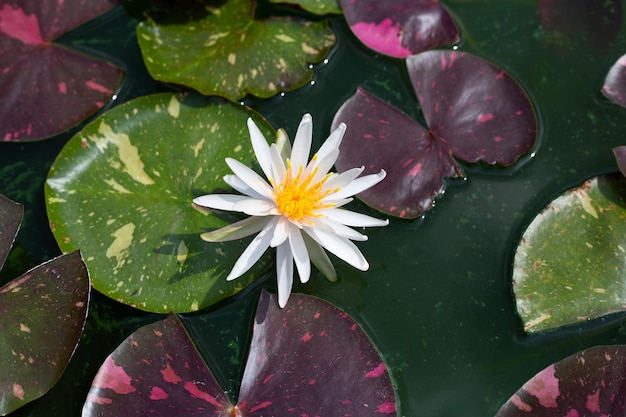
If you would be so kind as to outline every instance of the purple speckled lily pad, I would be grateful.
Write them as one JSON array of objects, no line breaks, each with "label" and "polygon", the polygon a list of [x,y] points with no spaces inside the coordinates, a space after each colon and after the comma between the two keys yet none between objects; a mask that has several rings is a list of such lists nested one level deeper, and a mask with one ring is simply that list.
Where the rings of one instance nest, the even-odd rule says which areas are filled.
[{"label": "purple speckled lily pad", "polygon": [[294,294],[286,308],[278,308],[275,296],[263,291],[257,308],[251,345],[237,404],[232,404],[195,348],[178,317],[172,314],[166,319],[141,328],[124,341],[105,361],[95,378],[83,410],[83,417],[133,415],[145,415],[176,417],[201,415],[258,417],[291,415],[298,416],[366,416],[397,415],[395,396],[387,367],[361,328],[345,313],[317,298]]},{"label": "purple speckled lily pad", "polygon": [[388,174],[382,183],[360,194],[359,198],[372,207],[395,216],[414,218],[431,208],[436,197],[444,191],[446,177],[463,177],[463,172],[454,157],[472,163],[480,161],[509,166],[531,150],[537,138],[537,119],[531,102],[519,84],[501,69],[475,55],[451,51],[429,51],[407,58],[407,68],[428,126],[424,127],[410,117],[364,90],[360,89],[340,107],[333,121],[333,128],[343,121],[348,127],[341,146],[341,153],[336,165],[339,171],[362,165],[366,166],[366,172],[377,172],[383,168]]},{"label": "purple speckled lily pad", "polygon": [[[0,415],[5,415],[40,397],[52,388],[63,372],[80,338],[87,314],[90,287],[88,273],[79,252],[73,252],[44,263],[0,288]],[[1,269],[13,244],[23,217],[23,206],[0,194],[0,267]]]},{"label": "purple speckled lily pad", "polygon": [[25,141],[43,139],[60,133],[76,125],[103,107],[109,100],[121,81],[123,69],[106,62],[75,52],[53,42],[59,36],[114,7],[118,0],[6,0],[0,4],[0,89],[3,93],[3,98],[0,102],[0,141]]},{"label": "purple speckled lily pad", "polygon": [[407,0],[391,1],[369,0],[341,0],[341,4],[346,20],[354,34],[368,47],[383,54],[399,58],[403,58],[438,46],[455,44],[459,41],[459,32],[452,18],[445,8],[439,4],[439,0]]},{"label": "purple speckled lily pad", "polygon": [[626,376],[626,346],[622,345],[594,347],[577,353],[549,366],[538,373],[522,386],[499,410],[495,417],[547,417],[562,416],[567,417],[598,416],[621,416],[625,414]]},{"label": "purple speckled lily pad", "polygon": [[606,97],[614,103],[626,108],[626,54],[618,59],[610,69],[606,77],[601,91]]},{"label": "purple speckled lily pad", "polygon": [[616,147],[612,150],[621,173],[625,176],[626,176],[626,146],[618,146],[620,147]]}]

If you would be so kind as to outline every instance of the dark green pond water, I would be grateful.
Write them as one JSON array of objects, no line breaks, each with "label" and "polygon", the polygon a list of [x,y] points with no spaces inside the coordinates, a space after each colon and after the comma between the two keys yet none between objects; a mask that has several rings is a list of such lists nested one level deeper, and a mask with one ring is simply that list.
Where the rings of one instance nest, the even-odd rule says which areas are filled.
[{"label": "dark green pond water", "polygon": [[[360,245],[372,268],[364,274],[338,262],[339,282],[331,285],[316,275],[307,285],[297,285],[294,290],[319,295],[347,311],[364,327],[391,366],[400,404],[399,415],[410,417],[491,416],[529,378],[549,364],[586,347],[601,344],[626,343],[625,316],[615,316],[541,335],[524,336],[511,293],[510,277],[515,246],[526,225],[552,198],[598,173],[617,170],[610,148],[626,144],[626,110],[608,102],[599,92],[608,69],[626,50],[626,29],[622,28],[614,43],[597,45],[583,39],[558,39],[541,30],[537,1],[525,0],[443,0],[463,30],[460,50],[473,52],[507,70],[524,85],[538,109],[541,124],[540,141],[533,154],[511,168],[463,165],[468,179],[450,184],[445,194],[423,218],[410,221],[393,219],[387,228],[367,231],[370,239]],[[358,44],[339,16],[331,20],[339,42],[325,63],[317,65],[313,82],[302,89],[268,100],[245,100],[278,127],[284,126],[291,134],[305,111],[313,115],[318,146],[327,133],[335,110],[361,85],[416,118],[422,119],[402,61],[377,55]],[[0,144],[0,193],[25,204],[26,216],[13,253],[0,278],[1,284],[59,252],[48,228],[43,197],[45,174],[72,132],[40,143]],[[64,377],[47,396],[11,414],[17,416],[78,416],[91,381],[101,362],[120,341],[138,327],[159,317],[124,307],[95,292],[85,333]],[[271,275],[234,299],[183,319],[226,390],[236,391],[245,354],[257,290],[264,285],[272,288],[276,278]],[[134,35],[135,16],[140,7],[132,2],[129,10],[120,8],[64,38],[63,42],[107,54],[126,68],[127,78],[116,103],[168,88],[151,80],[144,69]],[[352,209],[372,213],[366,206],[355,202]]]}]

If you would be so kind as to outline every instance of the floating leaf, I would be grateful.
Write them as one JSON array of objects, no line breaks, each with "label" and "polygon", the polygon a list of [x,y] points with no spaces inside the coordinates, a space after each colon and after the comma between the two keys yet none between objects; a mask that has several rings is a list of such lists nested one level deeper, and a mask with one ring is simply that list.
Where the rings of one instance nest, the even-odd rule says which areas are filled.
[{"label": "floating leaf", "polygon": [[620,170],[625,177],[626,175],[626,146],[619,146],[621,147],[617,147],[613,148],[613,152],[616,159],[616,161]]},{"label": "floating leaf", "polygon": [[[54,259],[35,268],[0,288],[0,333],[2,340],[0,349],[0,415],[5,415],[40,397],[52,388],[63,372],[78,342],[86,319],[90,285],[87,271],[79,253],[75,252]],[[13,243],[23,216],[23,207],[0,194],[0,267],[2,266]]]},{"label": "floating leaf", "polygon": [[440,5],[438,0],[409,0],[391,1],[367,0],[341,0],[341,5],[347,22],[354,34],[368,47],[383,54],[399,58],[403,58],[438,46],[454,44],[460,40],[458,30],[452,18],[445,8]]},{"label": "floating leaf", "polygon": [[111,110],[88,125],[68,142],[53,164],[46,185],[46,202],[52,230],[62,251],[81,249],[90,271],[94,288],[114,299],[143,310],[158,312],[185,312],[198,310],[240,291],[267,267],[268,261],[262,262],[244,277],[228,282],[226,277],[247,243],[243,241],[209,244],[200,239],[200,233],[227,225],[235,220],[231,215],[196,210],[192,206],[192,199],[200,195],[227,188],[222,177],[231,173],[223,159],[232,156],[249,166],[255,161],[246,126],[247,117],[253,117],[267,138],[273,134],[271,127],[256,114],[241,106],[216,100],[188,97],[183,101],[171,94],[159,94],[133,100]]},{"label": "floating leaf", "polygon": [[103,107],[109,100],[119,84],[123,73],[121,69],[109,63],[75,52],[52,42],[64,33],[112,8],[118,2],[113,0],[63,0],[6,0],[0,7],[0,89],[3,93],[3,99],[0,103],[0,135],[4,141],[24,141],[41,139],[58,134],[76,125]]},{"label": "floating leaf", "polygon": [[610,100],[614,103],[626,108],[626,55],[622,55],[614,64],[609,71],[604,81],[604,84],[602,88],[602,93]]},{"label": "floating leaf", "polygon": [[22,205],[11,200],[0,194],[0,269],[2,268],[13,244],[24,215],[24,209]]},{"label": "floating leaf", "polygon": [[147,68],[153,77],[159,80],[189,86],[206,95],[219,95],[234,101],[241,99],[248,93],[261,97],[270,97],[280,92],[296,89],[311,79],[312,72],[307,64],[320,62],[335,42],[335,37],[326,22],[301,22],[286,17],[255,20],[252,15],[254,0],[229,0],[214,8],[204,8],[172,7],[166,10],[156,9],[149,13],[148,20],[140,23],[137,29],[138,39]]},{"label": "floating leaf", "polygon": [[237,405],[233,406],[196,350],[179,319],[174,315],[138,330],[122,343],[105,361],[95,378],[83,410],[83,417],[117,416],[131,413],[173,417],[199,415],[242,416],[250,417],[295,415],[324,416],[366,416],[397,415],[395,397],[387,367],[361,328],[345,313],[325,301],[304,295],[292,295],[286,308],[280,310],[275,296],[263,291],[257,309],[250,351],[244,373]]},{"label": "floating leaf", "polygon": [[618,173],[592,178],[577,188],[568,191],[551,202],[528,226],[517,248],[514,260],[513,287],[517,305],[517,310],[523,321],[525,330],[531,332],[552,329],[560,326],[577,323],[618,311],[623,311],[626,304],[626,262],[626,226],[624,222],[626,215],[626,178]]},{"label": "floating leaf", "polygon": [[581,351],[547,367],[533,377],[501,407],[495,417],[546,417],[563,416],[567,417],[584,416],[620,416],[625,414],[626,392],[624,378],[626,371],[626,346],[621,345],[613,346],[598,346]]},{"label": "floating leaf", "polygon": [[303,9],[312,13],[320,15],[329,14],[341,14],[342,12],[338,4],[338,0],[270,0],[271,3],[285,3],[294,4],[299,6]]},{"label": "floating leaf", "polygon": [[474,55],[450,51],[430,51],[407,58],[407,67],[429,129],[425,129],[410,117],[365,91],[360,89],[340,107],[333,121],[333,128],[343,121],[349,126],[341,146],[341,153],[336,165],[339,171],[362,165],[367,167],[366,172],[388,171],[387,178],[380,184],[360,194],[359,198],[374,208],[399,217],[414,218],[431,208],[435,197],[444,191],[444,177],[461,177],[464,173],[453,157],[472,163],[479,161],[494,164],[511,165],[532,148],[537,137],[537,120],[531,103],[519,85],[502,70]]}]

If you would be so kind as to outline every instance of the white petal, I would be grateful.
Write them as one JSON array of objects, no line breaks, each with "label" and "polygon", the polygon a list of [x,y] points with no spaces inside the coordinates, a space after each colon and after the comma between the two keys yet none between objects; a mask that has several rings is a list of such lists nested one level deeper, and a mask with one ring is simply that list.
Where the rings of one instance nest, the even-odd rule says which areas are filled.
[{"label": "white petal", "polygon": [[308,161],[312,139],[312,119],[310,114],[305,114],[302,119],[297,130],[293,145],[290,161],[292,166],[292,175],[296,176],[300,168],[306,166]]},{"label": "white petal", "polygon": [[317,153],[320,159],[324,158],[331,152],[338,149],[341,142],[346,129],[346,124],[342,123],[334,130],[333,130],[329,136],[319,149]]},{"label": "white petal", "polygon": [[[330,196],[321,200],[324,204],[324,205],[328,205],[334,208],[337,208],[345,205],[353,201],[354,200],[353,198],[339,199],[336,200],[332,199],[332,195],[330,195]],[[320,210],[318,214],[323,214],[325,209],[321,210]]]},{"label": "white petal", "polygon": [[275,143],[280,153],[281,158],[285,161],[291,156],[291,145],[288,136],[286,132],[283,128],[279,128],[276,133],[276,141]]},{"label": "white petal", "polygon": [[210,194],[197,197],[192,202],[198,205],[209,208],[222,210],[235,211],[239,211],[234,208],[236,204],[242,201],[251,199],[249,196],[230,194]]},{"label": "white petal", "polygon": [[323,210],[324,215],[331,219],[347,226],[356,227],[371,227],[384,226],[388,225],[389,221],[376,218],[364,214],[353,212],[348,210],[335,208]]},{"label": "white petal", "polygon": [[262,170],[267,178],[271,178],[272,172],[272,163],[270,155],[270,148],[264,136],[251,118],[248,117],[247,124],[254,152]]},{"label": "white petal", "polygon": [[236,175],[229,174],[224,176],[224,180],[229,186],[243,194],[247,195],[254,198],[261,199],[265,199],[267,198],[254,190],[245,183]]},{"label": "white petal", "polygon": [[270,243],[270,247],[276,247],[282,244],[287,239],[289,235],[290,223],[288,219],[284,216],[280,216],[276,226],[272,240]]},{"label": "white petal", "polygon": [[329,233],[333,233],[339,236],[344,237],[351,240],[361,241],[365,241],[368,239],[367,236],[362,234],[351,228],[333,220],[329,218],[316,218],[311,220],[315,226],[311,226],[315,228],[320,228],[325,231]]},{"label": "white petal", "polygon": [[233,172],[236,175],[251,188],[268,199],[271,199],[273,195],[273,190],[267,182],[254,171],[237,160],[230,158],[226,158],[226,162]]},{"label": "white petal", "polygon": [[222,228],[209,232],[202,233],[200,236],[203,240],[210,242],[222,242],[236,240],[240,239],[258,232],[264,228],[265,226],[271,219],[270,217],[259,217],[253,216],[226,226]]},{"label": "white petal", "polygon": [[279,148],[276,144],[272,144],[270,148],[270,155],[272,159],[272,178],[275,184],[280,184],[284,182],[286,178],[286,169],[285,164],[281,156]]},{"label": "white petal", "polygon": [[263,216],[274,215],[276,206],[273,201],[262,200],[249,198],[248,199],[239,201],[235,204],[233,210],[241,212],[253,216]]},{"label": "white petal", "polygon": [[339,150],[334,150],[321,159],[317,159],[311,160],[315,162],[315,168],[317,168],[317,171],[311,182],[314,184],[320,181],[324,178],[335,163],[337,158],[339,154]]},{"label": "white petal", "polygon": [[277,247],[277,263],[276,261],[277,275],[278,301],[280,307],[284,308],[287,302],[291,292],[293,281],[293,257],[288,243],[285,242]]},{"label": "white petal", "polygon": [[300,229],[292,225],[289,230],[289,242],[300,280],[302,283],[306,283],[310,277],[310,260]]},{"label": "white petal", "polygon": [[385,178],[386,174],[385,170],[381,170],[378,174],[372,174],[361,177],[356,179],[344,187],[336,193],[332,194],[332,198],[343,198],[352,196],[372,187],[377,184]]},{"label": "white petal", "polygon": [[273,218],[251,242],[238,259],[226,279],[229,281],[237,278],[249,270],[257,261],[269,246],[272,237],[276,222]]},{"label": "white petal", "polygon": [[349,170],[343,172],[339,174],[333,174],[325,183],[322,190],[330,190],[338,188],[342,188],[353,181],[365,170],[364,166],[359,168],[353,168]]},{"label": "white petal", "polygon": [[337,282],[337,275],[334,267],[330,259],[323,248],[307,234],[305,232],[302,236],[309,256],[311,261],[326,278],[331,282]]},{"label": "white petal", "polygon": [[319,229],[311,228],[304,228],[305,232],[318,243],[327,250],[354,267],[364,271],[369,268],[369,264],[357,247],[349,240],[343,237],[337,236]]}]

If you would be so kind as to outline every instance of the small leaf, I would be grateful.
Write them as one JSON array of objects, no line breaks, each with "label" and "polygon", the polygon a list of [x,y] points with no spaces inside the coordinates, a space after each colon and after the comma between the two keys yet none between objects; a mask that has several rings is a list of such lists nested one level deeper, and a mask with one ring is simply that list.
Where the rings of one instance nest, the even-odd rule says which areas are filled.
[{"label": "small leaf", "polygon": [[79,340],[87,315],[90,283],[87,270],[78,251],[54,259],[35,268],[0,288],[0,333],[3,339],[0,348],[0,415],[5,415],[45,394],[59,379],[67,365]]},{"label": "small leaf", "polygon": [[399,217],[414,218],[431,208],[435,198],[443,192],[445,177],[462,177],[463,173],[453,157],[472,163],[482,161],[491,164],[511,165],[533,148],[537,135],[537,119],[532,105],[522,88],[506,73],[492,64],[474,55],[452,51],[429,51],[407,58],[406,62],[410,77],[429,128],[425,129],[409,117],[363,90],[359,90],[338,110],[333,122],[333,128],[343,121],[348,125],[341,147],[341,153],[336,165],[340,171],[363,165],[367,167],[366,172],[376,172],[383,168],[389,174],[382,183],[359,195],[364,202],[377,209]]},{"label": "small leaf", "polygon": [[567,417],[582,416],[624,416],[626,402],[624,384],[624,376],[626,372],[626,346],[622,345],[593,347],[579,352],[549,366],[538,373],[523,385],[499,410],[495,417],[546,417],[563,416]]},{"label": "small leaf", "polygon": [[0,138],[6,141],[25,141],[41,139],[58,134],[76,125],[101,108],[107,103],[121,81],[123,71],[114,65],[70,50],[53,42],[60,35],[112,8],[117,1],[107,0],[90,1],[86,3],[82,0],[53,0],[25,1],[11,0],[3,2],[0,8],[0,69],[0,89],[3,93],[3,98],[0,102]]},{"label": "small leaf", "polygon": [[0,194],[0,270],[5,262],[19,230],[24,214],[24,210],[23,205],[17,203]]},{"label": "small leaf", "polygon": [[458,30],[450,14],[440,5],[438,0],[404,0],[391,2],[375,0],[341,0],[341,4],[346,20],[354,34],[368,47],[376,51],[393,57],[402,58],[439,46],[455,44],[460,40]]},{"label": "small leaf", "polygon": [[553,329],[561,326],[578,323],[608,314],[625,310],[626,299],[624,290],[626,271],[624,260],[626,256],[626,178],[618,173],[592,178],[577,188],[568,191],[554,200],[533,220],[524,233],[516,251],[514,261],[513,286],[518,312],[524,323],[525,330],[531,332]]},{"label": "small leaf", "polygon": [[131,413],[173,417],[198,415],[241,416],[253,417],[297,415],[323,416],[340,415],[366,416],[397,415],[395,396],[387,367],[363,331],[346,313],[317,298],[293,294],[286,308],[280,310],[275,296],[263,291],[257,308],[252,340],[237,405],[233,406],[198,353],[180,321],[172,314],[165,320],[141,328],[124,341],[105,361],[95,378],[83,410],[83,417],[116,416]]},{"label": "small leaf", "polygon": [[272,96],[282,91],[289,91],[300,87],[311,79],[312,71],[307,65],[321,61],[335,42],[335,37],[325,21],[315,23],[298,21],[285,17],[255,20],[252,15],[255,3],[251,0],[230,0],[217,7],[190,11],[189,8],[173,7],[165,10],[155,9],[150,12],[148,20],[139,24],[137,29],[138,39],[147,68],[153,77],[162,81],[186,85],[206,95],[219,95],[235,102],[249,93],[263,98]]},{"label": "small leaf", "polygon": [[89,268],[94,288],[116,300],[143,310],[162,313],[195,311],[241,291],[268,266],[268,256],[244,276],[228,282],[226,278],[248,241],[208,243],[201,240],[200,233],[232,224],[237,218],[230,214],[195,210],[191,201],[200,195],[229,189],[222,177],[231,173],[224,159],[232,156],[250,167],[255,161],[245,121],[252,116],[268,139],[274,136],[273,129],[255,113],[242,106],[218,100],[189,96],[183,99],[171,94],[157,94],[136,99],[114,108],[89,124],[66,144],[51,168],[45,188],[47,208],[54,236],[63,251],[81,250]]},{"label": "small leaf", "polygon": [[303,9],[307,11],[318,15],[333,14],[341,14],[342,12],[338,4],[338,0],[270,0],[271,3],[287,3],[297,5]]},{"label": "small leaf", "polygon": [[602,93],[610,100],[614,103],[626,108],[626,54],[618,59],[609,71],[604,81],[604,84],[602,88]]}]

